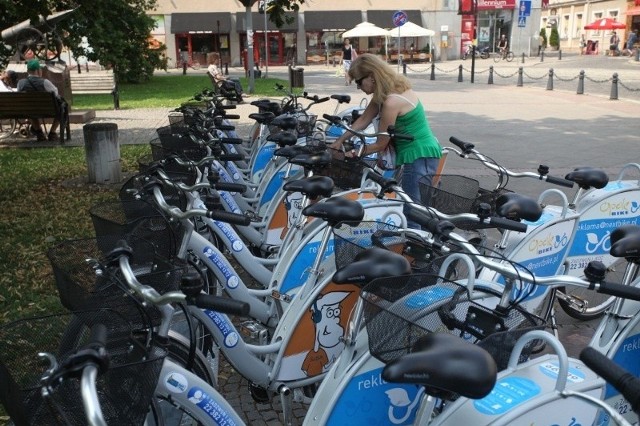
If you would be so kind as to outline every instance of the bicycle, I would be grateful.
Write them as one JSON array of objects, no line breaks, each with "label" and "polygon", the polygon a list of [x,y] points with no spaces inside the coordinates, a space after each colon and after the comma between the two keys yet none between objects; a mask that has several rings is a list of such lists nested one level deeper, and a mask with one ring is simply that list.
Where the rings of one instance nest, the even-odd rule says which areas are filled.
[{"label": "bicycle", "polygon": [[10,137],[15,132],[17,124],[17,120],[13,119],[0,119],[0,140],[3,139]]},{"label": "bicycle", "polygon": [[513,61],[514,57],[514,53],[511,51],[497,51],[499,52],[494,52],[493,55],[494,62],[499,62],[500,60],[504,60],[508,62],[509,62]]},{"label": "bicycle", "polygon": [[[566,244],[562,242],[563,234],[559,233],[559,242],[568,247],[564,260],[556,263],[556,267],[562,263],[566,274],[578,276],[591,260],[601,260],[611,271],[624,270],[625,259],[616,259],[608,254],[609,242],[612,229],[623,224],[636,223],[640,217],[640,210],[630,201],[640,197],[640,180],[625,178],[630,169],[640,171],[640,165],[633,163],[625,165],[619,173],[616,179],[609,182],[609,178],[603,171],[588,167],[579,168],[567,174],[564,179],[556,178],[548,175],[548,167],[540,166],[538,173],[516,173],[496,163],[479,152],[473,144],[451,137],[450,141],[461,151],[453,151],[463,158],[473,158],[497,173],[498,181],[494,189],[481,191],[476,201],[475,193],[460,193],[460,188],[450,188],[451,196],[466,202],[465,211],[477,207],[480,201],[494,202],[498,195],[505,193],[509,178],[531,178],[568,187],[572,181],[579,187],[570,200],[565,199],[563,207],[574,211],[579,214],[577,225],[573,233],[567,232]],[[592,319],[602,314],[613,302],[613,298],[606,298],[578,289],[570,291],[559,289],[558,302],[565,312],[574,318],[582,320]],[[548,225],[549,216],[538,224]],[[504,250],[507,246],[501,241],[498,245]],[[552,273],[557,271],[547,270]]]}]

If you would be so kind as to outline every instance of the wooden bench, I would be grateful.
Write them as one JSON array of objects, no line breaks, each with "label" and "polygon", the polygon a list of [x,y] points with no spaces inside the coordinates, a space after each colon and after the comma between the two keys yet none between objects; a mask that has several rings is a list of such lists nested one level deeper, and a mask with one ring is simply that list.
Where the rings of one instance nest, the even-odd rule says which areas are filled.
[{"label": "wooden bench", "polygon": [[119,109],[119,94],[117,85],[113,71],[93,71],[91,72],[77,73],[73,72],[70,74],[71,80],[71,88],[72,94],[111,94],[113,97],[114,105],[114,109]]},{"label": "wooden bench", "polygon": [[60,123],[60,140],[71,140],[68,107],[61,105],[55,94],[48,92],[0,92],[0,119],[58,119]]},{"label": "wooden bench", "polygon": [[226,88],[223,83],[225,80],[217,80],[208,70],[206,74],[209,76],[213,87],[214,93],[223,97],[229,101],[234,102],[242,102],[242,95],[236,90],[235,85],[231,79],[225,81],[232,83],[234,87],[229,84]]}]

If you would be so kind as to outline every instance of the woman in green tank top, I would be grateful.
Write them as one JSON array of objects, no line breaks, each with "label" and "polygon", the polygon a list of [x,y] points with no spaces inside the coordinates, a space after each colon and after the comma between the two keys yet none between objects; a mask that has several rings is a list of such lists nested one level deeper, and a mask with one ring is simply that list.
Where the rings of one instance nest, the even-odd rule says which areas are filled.
[{"label": "woman in green tank top", "polygon": [[[414,141],[396,141],[394,147],[396,151],[396,166],[403,166],[401,184],[404,191],[417,203],[421,203],[419,180],[429,185],[433,176],[437,170],[442,150],[430,127],[423,107],[407,78],[396,73],[392,67],[375,55],[362,53],[351,65],[349,76],[364,93],[372,95],[371,101],[363,113],[351,126],[356,130],[362,130],[371,124],[374,119],[379,118],[378,128],[385,131],[392,124],[398,133],[412,135]],[[383,151],[390,142],[389,136],[379,136],[375,143],[367,145],[362,155]],[[350,135],[347,131],[330,146],[335,149],[340,149],[343,143]],[[418,228],[416,223],[408,221],[409,227]]]}]

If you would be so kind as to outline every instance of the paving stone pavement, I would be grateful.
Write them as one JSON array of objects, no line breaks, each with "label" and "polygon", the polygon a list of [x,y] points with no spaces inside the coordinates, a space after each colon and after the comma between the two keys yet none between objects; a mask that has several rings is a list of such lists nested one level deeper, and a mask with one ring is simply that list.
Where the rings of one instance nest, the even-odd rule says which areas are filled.
[{"label": "paving stone pavement", "polygon": [[[548,165],[555,176],[562,176],[575,167],[586,165],[601,167],[614,177],[627,162],[640,162],[640,64],[628,58],[586,57],[568,55],[560,59],[548,56],[543,62],[538,58],[527,58],[524,64],[516,62],[495,64],[489,60],[479,60],[476,64],[475,84],[469,83],[470,60],[436,63],[436,79],[430,81],[430,65],[408,65],[407,73],[426,108],[431,126],[443,145],[449,145],[448,138],[454,136],[475,143],[480,150],[508,168],[518,171],[534,171],[540,163]],[[98,111],[95,122],[115,122],[118,126],[120,144],[147,143],[154,138],[155,129],[168,124],[169,108]],[[255,403],[248,394],[248,383],[226,364],[221,377],[220,386],[223,393],[250,425],[282,425],[281,406],[276,396],[270,404]],[[345,86],[342,78],[335,76],[335,68],[320,65],[304,67],[305,89],[312,95],[327,96],[336,92],[352,95],[351,105],[357,104],[363,96],[354,85]],[[575,356],[587,343],[598,321],[577,322],[559,311],[560,334],[570,356]],[[483,167],[451,157],[447,163],[448,173],[458,173],[483,179],[491,175]],[[18,137],[0,141],[2,147],[28,147],[61,146],[45,142],[30,142]],[[238,122],[238,132],[245,135],[251,123],[247,116],[256,109],[248,104],[239,105],[236,111],[242,117]],[[531,195],[540,194],[541,187],[532,183],[513,182],[515,190]],[[83,146],[82,125],[74,124],[72,128],[72,140],[63,146]],[[589,78],[585,85],[585,94],[576,94],[576,77],[583,69]],[[619,100],[610,100],[612,80],[614,71],[625,85],[618,87]],[[553,90],[547,90],[547,72],[551,68],[566,81],[556,81]],[[319,115],[333,112],[336,104],[328,102],[314,107],[312,111]],[[287,68],[270,66],[270,75],[287,79]],[[296,422],[301,423],[306,410],[303,404],[294,404]],[[517,74],[520,67],[527,76],[522,87],[517,87]],[[494,84],[487,84],[490,66],[494,66]],[[456,81],[461,65],[463,72],[463,82]],[[231,74],[238,75],[242,70],[230,69]]]}]

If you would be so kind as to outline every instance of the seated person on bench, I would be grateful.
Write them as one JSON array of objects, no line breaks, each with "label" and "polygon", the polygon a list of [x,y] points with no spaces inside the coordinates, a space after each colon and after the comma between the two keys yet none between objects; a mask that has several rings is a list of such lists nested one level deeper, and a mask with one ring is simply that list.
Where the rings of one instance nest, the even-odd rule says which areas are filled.
[{"label": "seated person on bench", "polygon": [[16,91],[17,77],[16,73],[12,70],[6,70],[0,77],[0,92],[12,92]]},{"label": "seated person on bench", "polygon": [[[27,69],[28,73],[27,77],[18,81],[17,88],[17,92],[49,92],[54,93],[62,105],[63,101],[59,96],[57,88],[51,81],[40,76],[40,71],[41,67],[40,63],[37,59],[33,59],[27,62]],[[60,123],[58,118],[54,118],[48,137],[44,133],[39,119],[31,119],[31,127],[36,136],[38,141],[46,141],[44,140],[54,141],[59,139],[56,131]]]},{"label": "seated person on bench", "polygon": [[232,98],[238,102],[242,102],[243,88],[238,80],[230,80],[224,75],[219,67],[220,59],[219,53],[215,52],[209,55],[209,65],[207,69],[208,72],[215,83],[220,90],[222,94],[226,96],[231,95]]}]

